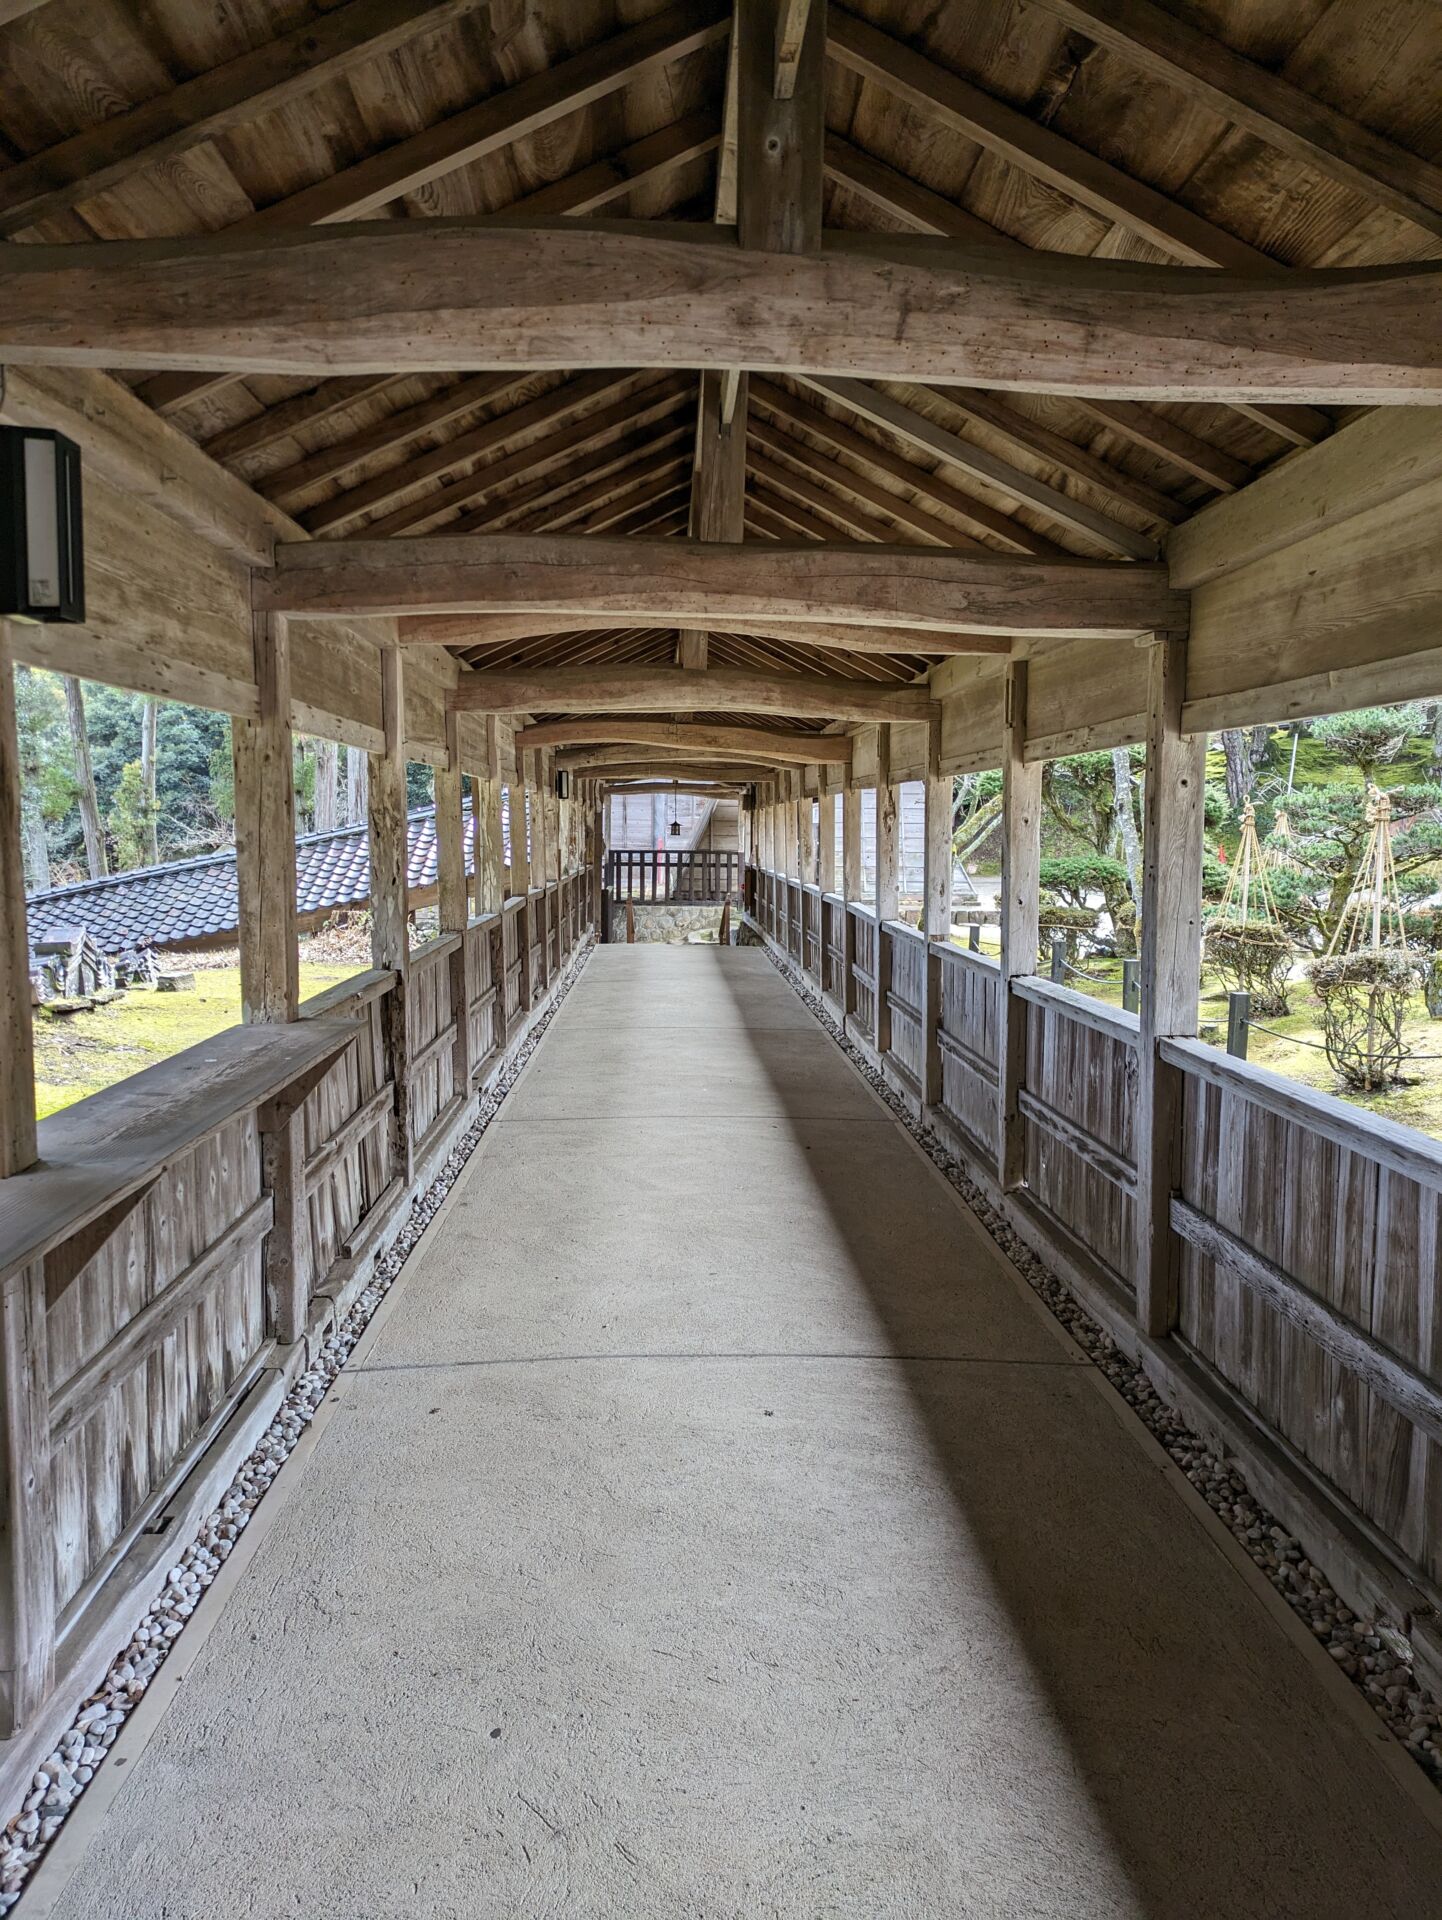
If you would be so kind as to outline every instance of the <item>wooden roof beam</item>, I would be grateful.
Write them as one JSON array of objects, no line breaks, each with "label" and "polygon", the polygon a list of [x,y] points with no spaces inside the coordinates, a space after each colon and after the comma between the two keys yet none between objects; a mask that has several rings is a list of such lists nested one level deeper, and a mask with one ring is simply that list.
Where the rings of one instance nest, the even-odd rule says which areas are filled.
[{"label": "wooden roof beam", "polygon": [[[839,652],[866,654],[920,653],[930,655],[1009,655],[1010,641],[996,636],[873,625],[828,625],[817,622],[782,622],[733,612],[723,625],[726,632],[776,640],[794,648],[824,648]],[[596,631],[610,633],[625,627],[625,621],[612,614],[569,616],[562,620],[548,614],[499,614],[480,612],[462,615],[435,615],[401,619],[397,636],[403,644],[445,645],[451,647],[513,645],[526,639],[555,637],[558,632]]]},{"label": "wooden roof beam", "polygon": [[328,379],[241,422],[217,432],[202,443],[204,451],[216,460],[226,461],[261,452],[305,426],[318,424],[331,416],[376,395],[410,377],[401,373]]},{"label": "wooden roof beam", "polygon": [[657,470],[660,463],[678,453],[683,457],[688,428],[679,422],[652,438],[633,433],[610,443],[593,457],[566,466],[562,471],[539,473],[453,525],[450,532],[495,530],[515,524],[544,509],[552,514],[547,530],[560,531],[592,508],[613,497],[619,487]]},{"label": "wooden roof beam", "polygon": [[[232,224],[230,232],[252,232],[360,220],[443,177],[583,109],[643,76],[721,38],[728,30],[728,9],[721,0],[680,0],[678,4],[507,89]],[[141,388],[142,397],[162,411],[170,411],[214,390],[224,380],[178,373],[161,376]]]},{"label": "wooden roof beam", "polygon": [[837,677],[715,669],[604,667],[522,671],[499,669],[463,675],[447,700],[451,710],[493,712],[582,711],[616,713],[673,713],[723,710],[849,721],[923,721],[931,718],[932,702],[927,687],[881,688]]},{"label": "wooden roof beam", "polygon": [[1118,398],[1424,404],[1442,395],[1442,349],[1435,320],[1442,264],[1296,273],[1212,274],[1081,257],[971,250],[927,236],[839,236],[817,253],[785,258],[734,249],[715,229],[641,222],[622,227],[566,220],[537,228],[500,221],[394,220],[340,229],[9,249],[0,272],[0,359],[16,364],[157,366],[207,363],[236,371],[364,373],[383,368],[454,371],[594,367],[810,369],[825,377],[974,385]]},{"label": "wooden roof beam", "polygon": [[579,717],[536,724],[517,729],[515,736],[516,751],[555,746],[622,745],[681,749],[717,757],[783,764],[850,764],[853,744],[850,735],[783,731],[779,729],[635,719],[621,713],[597,718]]},{"label": "wooden roof beam", "polygon": [[0,237],[8,237],[118,187],[135,174],[173,163],[182,155],[240,125],[268,115],[363,64],[381,58],[422,34],[439,31],[480,6],[483,0],[352,0],[329,13],[309,19],[286,33],[7,168],[0,176]]},{"label": "wooden roof beam", "polygon": [[1042,0],[1041,4],[1087,38],[1280,151],[1397,213],[1436,238],[1442,238],[1442,167],[1407,150],[1190,24],[1186,19],[1144,0]]},{"label": "wooden roof beam", "polygon": [[1068,559],[1056,561],[894,546],[793,546],[788,549],[549,535],[501,534],[280,544],[274,569],[255,576],[256,608],[311,618],[432,613],[540,613],[566,627],[577,616],[606,615],[614,624],[746,626],[748,615],[771,621],[916,630],[918,649],[926,632],[1124,636],[1151,630],[1183,631],[1188,623],[1188,600],[1170,590],[1162,565]]}]

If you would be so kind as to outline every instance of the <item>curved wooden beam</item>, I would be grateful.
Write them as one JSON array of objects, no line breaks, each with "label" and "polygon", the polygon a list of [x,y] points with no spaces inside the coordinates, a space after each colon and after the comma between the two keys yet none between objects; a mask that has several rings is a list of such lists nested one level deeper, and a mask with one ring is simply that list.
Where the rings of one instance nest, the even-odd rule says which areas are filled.
[{"label": "curved wooden beam", "polygon": [[1004,252],[923,236],[833,236],[817,253],[785,257],[737,248],[718,228],[566,222],[521,225],[438,219],[7,250],[0,275],[0,360],[23,364],[99,365],[299,374],[619,367],[733,367],[1060,393],[1248,402],[1284,398],[1330,405],[1428,403],[1442,397],[1442,343],[1436,323],[1442,262],[1331,271],[1198,271],[1085,257]]}]

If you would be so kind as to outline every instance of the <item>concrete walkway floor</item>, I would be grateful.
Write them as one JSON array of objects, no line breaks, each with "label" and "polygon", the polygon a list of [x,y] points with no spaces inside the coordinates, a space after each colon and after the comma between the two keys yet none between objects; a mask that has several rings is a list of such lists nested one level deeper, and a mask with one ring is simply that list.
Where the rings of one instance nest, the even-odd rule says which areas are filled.
[{"label": "concrete walkway floor", "polygon": [[1425,1783],[1223,1535],[758,951],[645,946],[597,951],[319,1419],[193,1628],[205,1636],[163,1713],[146,1706],[116,1751],[108,1796],[92,1795],[30,1899],[65,1920],[440,1916],[801,1917],[1416,1920],[1442,1912],[1442,1844]]}]

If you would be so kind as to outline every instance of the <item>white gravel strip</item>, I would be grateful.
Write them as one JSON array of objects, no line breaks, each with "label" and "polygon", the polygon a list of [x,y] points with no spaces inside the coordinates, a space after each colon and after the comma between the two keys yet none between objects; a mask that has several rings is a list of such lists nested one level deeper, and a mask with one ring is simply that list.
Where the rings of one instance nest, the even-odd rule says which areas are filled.
[{"label": "white gravel strip", "polygon": [[810,979],[766,945],[772,963],[963,1198],[995,1242],[1051,1312],[1139,1416],[1255,1562],[1434,1783],[1442,1788],[1442,1705],[1416,1680],[1408,1639],[1384,1619],[1362,1619],[1342,1601],[1296,1540],[1256,1501],[1234,1463],[1218,1457],[1162,1399],[1142,1370],[1117,1347],[969,1178],[961,1162],[929,1127],[914,1119],[899,1096],[841,1030]]},{"label": "white gravel strip", "polygon": [[299,1377],[256,1449],[247,1457],[215,1511],[207,1517],[194,1541],[173,1566],[128,1643],[115,1657],[100,1688],[81,1703],[71,1727],[38,1768],[20,1809],[7,1821],[0,1850],[0,1914],[8,1913],[19,1901],[26,1882],[77,1802],[230,1552],[436,1213],[577,977],[591,951],[590,942],[581,948],[563,975],[552,1000],[512,1062],[482,1098],[477,1118],[453,1149],[434,1181],[414,1202],[409,1217],[375,1267],[373,1277],[311,1367]]}]

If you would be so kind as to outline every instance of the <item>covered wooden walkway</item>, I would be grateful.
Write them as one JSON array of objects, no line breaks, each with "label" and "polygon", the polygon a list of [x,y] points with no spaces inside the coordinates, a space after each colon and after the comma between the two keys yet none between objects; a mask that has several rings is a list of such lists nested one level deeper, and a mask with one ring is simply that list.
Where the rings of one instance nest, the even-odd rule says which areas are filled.
[{"label": "covered wooden walkway", "polygon": [[758,949],[599,948],[258,1518],[26,1897],[57,1920],[200,1920],[215,1915],[1006,1916],[1168,1920],[1227,1914],[1382,1920],[1432,1912],[1442,1867],[1434,1792],[1257,1575]]}]

